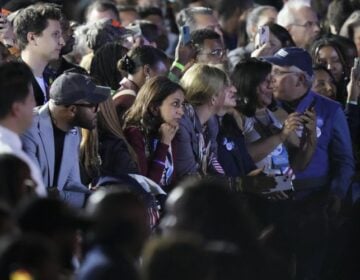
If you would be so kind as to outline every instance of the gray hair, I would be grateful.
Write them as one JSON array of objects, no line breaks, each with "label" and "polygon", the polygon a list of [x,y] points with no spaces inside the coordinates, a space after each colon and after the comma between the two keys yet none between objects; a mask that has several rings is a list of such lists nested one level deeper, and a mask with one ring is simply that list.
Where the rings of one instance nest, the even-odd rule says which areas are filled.
[{"label": "gray hair", "polygon": [[305,85],[307,88],[311,88],[312,84],[314,80],[314,74],[311,76],[306,72],[294,65],[293,65],[289,67],[290,70],[296,72],[296,73],[300,73],[304,75],[305,79]]},{"label": "gray hair", "polygon": [[211,8],[205,7],[191,7],[189,8],[185,8],[181,10],[178,14],[176,18],[176,22],[179,28],[185,25],[188,25],[190,29],[190,32],[196,30],[196,23],[195,16],[198,15],[213,15],[213,11]]},{"label": "gray hair", "polygon": [[299,0],[295,1],[290,1],[285,3],[283,7],[279,12],[277,18],[277,23],[285,28],[288,28],[291,24],[295,23],[296,19],[295,15],[298,10],[304,7],[311,7],[311,5],[307,2],[309,1],[302,0]]},{"label": "gray hair", "polygon": [[260,18],[263,14],[265,12],[268,10],[274,10],[276,11],[275,7],[267,5],[260,5],[252,10],[248,15],[246,22],[246,31],[249,38],[253,38],[254,36],[253,31],[253,27],[256,26],[257,28],[258,23]]}]

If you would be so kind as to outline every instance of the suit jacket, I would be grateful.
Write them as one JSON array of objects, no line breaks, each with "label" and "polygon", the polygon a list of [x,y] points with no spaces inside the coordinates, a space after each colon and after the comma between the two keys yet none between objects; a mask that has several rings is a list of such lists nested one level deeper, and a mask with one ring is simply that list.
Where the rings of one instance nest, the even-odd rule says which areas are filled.
[{"label": "suit jacket", "polygon": [[84,202],[85,196],[90,191],[81,182],[79,168],[79,153],[80,133],[79,129],[75,128],[66,133],[64,143],[61,163],[59,171],[58,182],[53,182],[54,177],[55,157],[53,126],[50,116],[48,103],[44,105],[36,108],[35,114],[32,125],[22,137],[23,147],[26,153],[39,165],[43,178],[44,183],[46,187],[57,187],[61,198],[66,202],[76,207],[82,207]]},{"label": "suit jacket", "polygon": [[[42,90],[35,77],[34,75],[32,78],[32,83],[36,105],[39,106],[43,105],[45,103],[45,99],[44,94]],[[45,82],[47,83],[46,80]]]},{"label": "suit jacket", "polygon": [[[201,162],[199,152],[199,134],[202,133],[202,126],[198,118],[194,112],[193,113],[189,105],[185,108],[185,113],[180,122],[178,130],[172,142],[176,148],[174,156],[175,173],[178,179],[188,175],[192,175],[201,172]],[[206,143],[210,142],[210,153],[216,155],[217,155],[217,146],[216,137],[218,133],[218,126],[212,124],[217,121],[213,116],[208,122],[208,128],[207,132],[204,136]],[[207,170],[211,173],[212,173],[212,170]]]}]

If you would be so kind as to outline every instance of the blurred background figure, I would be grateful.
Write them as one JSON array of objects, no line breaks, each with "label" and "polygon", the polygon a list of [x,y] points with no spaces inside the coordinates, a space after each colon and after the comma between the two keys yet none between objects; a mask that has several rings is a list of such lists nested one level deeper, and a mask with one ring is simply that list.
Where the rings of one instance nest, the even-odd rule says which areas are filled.
[{"label": "blurred background figure", "polygon": [[100,280],[104,279],[113,280],[120,279],[135,280],[140,278],[136,267],[142,248],[149,235],[149,226],[145,207],[142,201],[134,194],[124,191],[114,191],[99,190],[91,196],[87,205],[86,210],[93,220],[95,224],[88,233],[89,245],[84,261],[76,279],[81,280]]}]

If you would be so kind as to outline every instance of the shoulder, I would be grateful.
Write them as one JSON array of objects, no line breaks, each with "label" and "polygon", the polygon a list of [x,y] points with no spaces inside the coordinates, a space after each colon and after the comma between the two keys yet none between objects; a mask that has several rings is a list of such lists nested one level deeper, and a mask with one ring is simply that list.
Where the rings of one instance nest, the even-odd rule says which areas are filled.
[{"label": "shoulder", "polygon": [[143,142],[144,140],[144,135],[140,128],[136,126],[129,126],[124,129],[124,132],[125,136],[129,142],[134,142],[139,141],[140,138]]},{"label": "shoulder", "polygon": [[329,98],[316,93],[312,92],[313,96],[316,100],[316,102],[320,102],[319,103],[326,108],[336,110],[341,107],[340,103]]}]

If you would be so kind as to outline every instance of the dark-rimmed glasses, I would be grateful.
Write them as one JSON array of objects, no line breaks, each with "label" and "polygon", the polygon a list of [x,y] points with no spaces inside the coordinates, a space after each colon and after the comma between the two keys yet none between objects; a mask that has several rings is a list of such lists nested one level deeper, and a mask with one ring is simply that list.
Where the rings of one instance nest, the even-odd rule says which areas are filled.
[{"label": "dark-rimmed glasses", "polygon": [[[93,112],[97,112],[98,110],[99,104],[87,104],[82,103],[78,103],[74,104],[70,104],[78,107],[93,108]],[[68,106],[70,106],[69,104]]]},{"label": "dark-rimmed glasses", "polygon": [[219,57],[221,58],[222,57],[225,55],[226,51],[225,49],[217,49],[213,50],[211,52],[205,53],[200,52],[197,54],[204,55],[209,55]]}]

